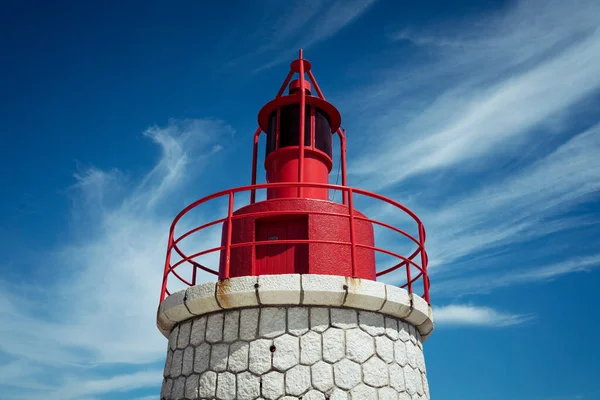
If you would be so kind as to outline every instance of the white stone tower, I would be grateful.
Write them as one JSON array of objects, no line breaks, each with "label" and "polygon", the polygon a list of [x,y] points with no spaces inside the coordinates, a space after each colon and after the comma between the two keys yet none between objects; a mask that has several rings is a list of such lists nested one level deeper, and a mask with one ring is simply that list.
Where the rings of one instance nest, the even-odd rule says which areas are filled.
[{"label": "white stone tower", "polygon": [[[382,196],[347,186],[345,176],[345,133],[339,128],[340,118],[333,106],[325,100],[310,70],[311,65],[301,56],[291,64],[291,70],[276,98],[265,106],[259,115],[260,126],[255,135],[252,185],[213,194],[190,205],[177,216],[171,228],[157,323],[159,329],[169,341],[160,400],[207,399],[232,400],[285,399],[322,400],[425,400],[430,398],[423,353],[423,343],[433,330],[425,248],[425,231],[419,219],[408,208]],[[354,208],[354,200],[358,195],[385,203],[408,214],[416,223],[417,238],[392,225],[368,218]],[[227,216],[176,236],[177,224],[191,210],[219,196],[228,198],[229,209]],[[187,256],[181,249],[181,243],[204,228],[223,225],[222,245],[212,249],[195,249],[196,253]],[[416,248],[408,257],[374,245],[373,225],[382,226],[410,241]],[[328,185],[327,175],[331,169],[331,133],[337,133],[341,142],[342,186]],[[256,184],[256,163],[258,138],[262,131],[267,134],[267,184]],[[212,252],[220,252],[221,259],[218,272],[201,264],[200,257]],[[395,265],[377,273],[375,253],[397,257]],[[198,269],[220,275],[218,281],[196,284]],[[400,272],[394,281],[405,279],[400,287],[375,281],[375,277]],[[250,191],[250,204],[234,211],[234,196]],[[168,289],[169,277],[190,287],[170,294]],[[328,200],[329,188],[342,192],[341,204]],[[256,190],[267,190],[266,201],[256,201]],[[306,72],[319,97],[310,96],[311,85],[303,78]],[[424,287],[422,298],[413,291],[418,282]],[[299,73],[299,80],[290,82],[293,73]],[[192,278],[183,277],[186,265]],[[281,96],[289,82],[290,94]]]}]

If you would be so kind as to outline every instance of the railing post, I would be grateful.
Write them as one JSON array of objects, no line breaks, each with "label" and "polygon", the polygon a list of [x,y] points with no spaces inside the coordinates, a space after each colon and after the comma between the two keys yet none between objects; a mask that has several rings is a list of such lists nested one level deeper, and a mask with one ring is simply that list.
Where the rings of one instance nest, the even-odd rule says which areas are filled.
[{"label": "railing post", "polygon": [[427,303],[430,304],[429,285],[429,281],[427,269],[427,257],[425,251],[425,245],[424,241],[425,241],[424,227],[422,223],[419,223],[419,238],[421,257],[421,263],[422,273],[424,285],[424,296]]},{"label": "railing post", "polygon": [[[261,131],[260,126],[256,131],[254,135],[253,153],[252,164],[252,178],[251,185],[256,185],[257,173],[257,164],[258,150],[259,138]],[[250,204],[254,204],[256,199],[256,189],[253,187],[251,190],[250,200]]]},{"label": "railing post", "polygon": [[192,263],[193,268],[192,275],[192,286],[195,286],[196,284],[196,278],[198,266],[196,262]]},{"label": "railing post", "polygon": [[173,243],[174,229],[171,225],[168,242],[166,258],[165,263],[165,267],[163,275],[162,287],[161,288],[160,302],[159,304],[163,302],[166,294],[168,277],[170,265],[171,252]]},{"label": "railing post", "polygon": [[412,281],[410,267],[411,267],[411,263],[407,262],[406,265],[407,284],[407,286],[409,294],[412,294]]},{"label": "railing post", "polygon": [[227,220],[227,230],[226,253],[225,268],[223,279],[229,279],[230,275],[230,264],[231,252],[232,230],[232,218],[234,202],[234,195],[233,191],[230,191],[229,194],[228,215]]},{"label": "railing post", "polygon": [[351,249],[352,277],[356,277],[356,254],[355,231],[355,223],[354,216],[353,199],[353,195],[352,188],[348,188],[348,195],[349,215],[350,233]]}]

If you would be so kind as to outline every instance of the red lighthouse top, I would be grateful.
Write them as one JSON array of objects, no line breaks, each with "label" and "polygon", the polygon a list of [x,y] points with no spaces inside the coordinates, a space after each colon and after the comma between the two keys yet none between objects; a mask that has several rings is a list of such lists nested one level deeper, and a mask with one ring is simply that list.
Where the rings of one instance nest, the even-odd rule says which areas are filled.
[{"label": "red lighthouse top", "polygon": [[[346,186],[346,134],[340,127],[341,119],[339,111],[325,99],[307,61],[299,50],[299,58],[291,63],[290,70],[276,96],[261,109],[258,115],[259,126],[254,135],[251,185],[222,191],[194,202],[177,215],[171,226],[161,294],[161,301],[178,285],[196,285],[199,270],[217,275],[221,280],[239,276],[290,273],[340,275],[374,280],[385,275],[411,292],[420,285],[422,297],[429,303],[429,285],[424,227],[416,215],[400,203],[377,194]],[[406,228],[369,218],[354,207],[358,199],[382,203],[411,219],[412,223]],[[186,218],[185,226],[196,225],[190,217],[190,211],[223,198],[227,198],[227,215],[213,221],[204,223],[186,232],[179,232],[178,222]],[[329,184],[328,178],[333,166],[333,135],[339,136],[342,186]],[[209,229],[221,227],[221,245],[212,248],[198,247],[194,240]],[[266,184],[257,184],[259,138],[264,131],[266,137],[264,166],[266,173]],[[381,229],[387,243],[394,243],[396,249],[377,248],[375,241],[375,228]],[[250,195],[248,204],[235,209],[235,200],[240,200],[247,191]],[[331,191],[341,191],[340,203],[329,199]],[[263,200],[257,202],[257,193],[266,192]],[[212,254],[220,253],[218,268]],[[414,248],[404,255],[397,249]],[[191,242],[195,245],[184,250],[184,245]]]}]

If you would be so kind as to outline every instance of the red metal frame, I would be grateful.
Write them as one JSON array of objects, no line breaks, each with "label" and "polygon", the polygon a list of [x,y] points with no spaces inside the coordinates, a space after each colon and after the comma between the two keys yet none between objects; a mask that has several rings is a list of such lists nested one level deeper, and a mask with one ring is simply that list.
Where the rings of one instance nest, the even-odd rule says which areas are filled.
[{"label": "red metal frame", "polygon": [[[406,282],[399,286],[407,289],[409,293],[413,293],[413,286],[417,281],[421,281],[423,286],[422,297],[430,303],[429,289],[430,283],[427,272],[428,257],[425,248],[426,233],[423,224],[411,210],[396,201],[365,190],[350,187],[328,184],[306,183],[269,183],[247,186],[230,189],[209,195],[189,205],[176,216],[170,228],[169,238],[160,299],[161,303],[170,293],[167,289],[168,280],[171,275],[188,286],[196,285],[196,274],[198,269],[216,275],[220,272],[216,269],[212,269],[198,263],[194,260],[203,255],[220,251],[225,251],[226,257],[224,275],[225,279],[229,278],[231,248],[252,247],[260,245],[319,243],[344,245],[351,246],[353,272],[356,270],[356,247],[366,248],[395,257],[400,260],[398,264],[383,271],[377,272],[376,277],[386,275],[402,268],[406,268]],[[246,218],[250,216],[278,216],[286,213],[281,211],[265,212],[258,212],[241,215],[233,215],[233,207],[235,194],[250,191],[251,197],[255,196],[256,190],[266,190],[275,187],[313,187],[340,190],[348,201],[348,214],[344,214],[325,212],[309,212],[309,214],[317,214],[341,216],[349,217],[350,242],[318,240],[285,240],[251,241],[240,243],[231,244],[232,220],[240,218]],[[418,239],[403,230],[384,222],[354,215],[354,195],[361,195],[390,204],[411,217],[417,225],[418,231]],[[355,236],[355,220],[366,221],[383,227],[400,234],[415,243],[416,249],[407,257],[387,249],[356,243]],[[228,196],[228,215],[194,228],[175,238],[175,230],[179,221],[189,212],[197,207],[210,201],[224,196]],[[225,223],[228,227],[227,239],[225,245],[203,250],[188,256],[179,249],[178,243],[193,234],[209,227]],[[175,270],[186,262],[192,267],[192,276],[191,281],[184,278]],[[173,250],[182,258],[175,263],[171,264],[171,257]],[[417,271],[416,276],[412,277],[413,267]],[[420,265],[414,261],[420,255]],[[290,210],[290,214],[297,213]]]},{"label": "red metal frame", "polygon": [[[424,299],[429,303],[429,279],[427,273],[428,260],[425,245],[426,234],[422,223],[414,213],[399,203],[380,195],[363,190],[347,186],[346,163],[346,132],[340,128],[341,118],[338,110],[326,100],[311,70],[311,63],[304,59],[300,49],[298,59],[291,63],[290,70],[275,98],[264,107],[259,114],[259,126],[254,134],[252,164],[252,178],[251,185],[222,191],[205,197],[191,204],[178,214],[171,225],[161,291],[160,301],[170,294],[167,288],[168,279],[172,275],[178,280],[189,286],[195,285],[198,269],[218,276],[218,271],[202,265],[194,260],[205,254],[224,251],[225,259],[223,274],[224,279],[230,278],[231,249],[261,245],[320,243],[350,246],[351,252],[352,274],[356,276],[356,248],[366,248],[398,258],[399,262],[393,266],[377,273],[378,277],[394,272],[402,268],[406,269],[406,282],[400,286],[407,288],[408,292],[413,293],[413,286],[417,281],[422,280]],[[256,203],[256,190],[265,190],[282,187],[293,187],[298,189],[298,194],[301,199],[304,187],[338,190],[342,193],[342,204],[348,206],[348,214],[328,212],[307,212],[311,214],[333,215],[348,217],[350,241],[346,242],[319,240],[284,240],[252,241],[232,244],[232,223],[234,219],[258,216],[264,217],[286,215],[286,211],[274,211],[247,213],[240,215],[234,215],[234,198],[236,193],[250,191],[250,204]],[[267,126],[270,113],[288,104],[300,104],[298,152],[298,182],[280,182],[257,184],[258,147],[262,130]],[[340,158],[342,182],[341,186],[322,183],[304,182],[305,124],[305,107],[307,102],[327,113],[331,120],[332,129],[337,133],[340,143]],[[386,223],[354,214],[354,195],[361,195],[390,204],[410,216],[416,222],[418,230],[418,240],[405,231]],[[384,227],[409,239],[417,246],[408,258],[392,251],[356,242],[355,220],[364,221]],[[207,202],[228,195],[228,212],[227,216],[199,226],[175,238],[175,230],[178,222],[191,210]],[[218,247],[203,250],[188,256],[177,246],[182,240],[197,232],[220,224],[227,224],[225,244]],[[299,89],[288,95],[282,96],[295,73],[300,75],[296,85]],[[176,268],[184,264],[192,265],[191,280],[184,279]],[[304,88],[311,87],[305,78],[305,72],[318,97],[309,96]],[[278,110],[277,121],[276,148],[279,148],[280,115]],[[315,107],[311,107],[311,135],[314,135],[314,111]],[[182,259],[174,263],[170,262],[173,251]],[[314,138],[312,138],[309,150],[314,152]],[[420,256],[420,264],[415,263],[416,256]],[[413,278],[414,267],[417,272]]]}]

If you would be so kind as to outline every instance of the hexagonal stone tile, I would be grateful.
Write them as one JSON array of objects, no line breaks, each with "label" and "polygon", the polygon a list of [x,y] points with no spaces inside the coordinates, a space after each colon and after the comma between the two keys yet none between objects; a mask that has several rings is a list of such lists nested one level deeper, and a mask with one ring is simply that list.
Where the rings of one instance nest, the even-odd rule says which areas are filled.
[{"label": "hexagonal stone tile", "polygon": [[320,392],[315,390],[312,390],[308,392],[303,396],[302,395],[302,400],[324,400],[326,399],[324,394]]},{"label": "hexagonal stone tile", "polygon": [[362,365],[363,373],[363,381],[367,384],[371,386],[378,387],[382,387],[388,385],[388,371],[387,364],[382,360],[377,357],[373,357]]},{"label": "hexagonal stone tile", "polygon": [[198,398],[198,391],[199,375],[191,375],[186,379],[185,390],[185,397],[190,399],[194,399]]},{"label": "hexagonal stone tile", "polygon": [[169,349],[173,350],[176,349],[179,330],[179,325],[176,325],[171,332],[169,336]]},{"label": "hexagonal stone tile", "polygon": [[309,330],[309,309],[305,307],[292,307],[288,309],[288,333],[289,333],[295,336],[299,336],[305,333]]},{"label": "hexagonal stone tile", "polygon": [[348,400],[348,393],[338,388],[334,388],[329,397],[329,400]]},{"label": "hexagonal stone tile", "polygon": [[411,400],[411,396],[407,393],[406,392],[402,392],[398,394],[398,400]]},{"label": "hexagonal stone tile", "polygon": [[428,381],[425,373],[423,373],[421,374],[422,382],[423,386],[424,394],[428,399],[430,395],[429,390]]},{"label": "hexagonal stone tile", "polygon": [[171,376],[171,368],[173,355],[173,351],[171,350],[167,350],[167,355],[165,363],[164,371],[163,376],[166,378]]},{"label": "hexagonal stone tile", "polygon": [[240,315],[239,330],[240,328],[239,335],[240,339],[245,340],[252,340],[256,338],[258,329],[259,321],[259,308],[241,309]]},{"label": "hexagonal stone tile", "polygon": [[398,399],[398,395],[396,391],[393,388],[389,387],[386,387],[378,389],[378,400],[396,400]]},{"label": "hexagonal stone tile", "polygon": [[229,344],[219,343],[212,346],[211,352],[210,365],[210,369],[217,372],[221,372],[226,370],[227,366],[228,357],[229,351]]},{"label": "hexagonal stone tile", "polygon": [[216,393],[218,398],[224,400],[234,400],[236,395],[236,377],[233,373],[227,372],[219,373],[217,379],[217,391]]},{"label": "hexagonal stone tile", "polygon": [[360,384],[354,388],[350,392],[352,400],[365,399],[377,399],[377,389],[368,386],[364,384]]},{"label": "hexagonal stone tile", "polygon": [[217,375],[214,371],[207,371],[200,376],[198,392],[200,398],[211,398],[215,396],[216,389]]},{"label": "hexagonal stone tile", "polygon": [[385,333],[385,327],[384,318],[383,314],[367,311],[359,311],[359,324],[360,328],[364,330],[372,336],[380,335]]},{"label": "hexagonal stone tile", "polygon": [[272,371],[262,376],[262,396],[266,399],[271,400],[275,400],[284,395],[284,374],[276,371]]},{"label": "hexagonal stone tile", "polygon": [[332,388],[334,384],[333,367],[329,364],[323,361],[320,361],[311,367],[312,377],[312,383],[313,387],[324,392]]},{"label": "hexagonal stone tile", "polygon": [[177,348],[181,349],[185,349],[188,346],[190,337],[191,327],[191,322],[181,323],[177,342]]},{"label": "hexagonal stone tile", "polygon": [[286,332],[286,309],[279,307],[269,307],[261,309],[260,317],[259,336],[266,338],[273,338],[281,335]]},{"label": "hexagonal stone tile", "polygon": [[210,343],[215,343],[221,341],[223,337],[223,324],[224,320],[223,313],[216,313],[208,316],[207,322],[206,335],[206,341]]},{"label": "hexagonal stone tile", "polygon": [[397,340],[398,338],[398,322],[396,319],[389,317],[385,317],[386,336],[393,340]]},{"label": "hexagonal stone tile", "polygon": [[172,392],[172,397],[175,399],[179,399],[184,397],[185,388],[185,384],[186,378],[182,376],[175,380]]},{"label": "hexagonal stone tile", "polygon": [[343,358],[345,353],[345,348],[344,331],[340,329],[336,328],[331,328],[326,331],[322,334],[323,344],[323,360],[330,362],[335,362]]},{"label": "hexagonal stone tile", "polygon": [[260,339],[250,343],[249,354],[249,370],[257,374],[262,374],[266,372],[271,369],[272,355],[270,348],[273,343],[273,341],[269,339]]},{"label": "hexagonal stone tile", "polygon": [[406,390],[406,385],[405,381],[403,368],[397,364],[390,364],[389,367],[389,372],[390,386],[400,393]]},{"label": "hexagonal stone tile", "polygon": [[201,373],[207,370],[209,365],[210,357],[211,346],[207,343],[203,343],[198,347],[196,348],[194,362],[194,372]]},{"label": "hexagonal stone tile", "polygon": [[240,372],[248,369],[248,365],[249,345],[247,342],[243,342],[239,341],[232,344],[229,351],[228,370],[232,372]]},{"label": "hexagonal stone tile", "polygon": [[314,331],[310,331],[304,335],[300,339],[300,363],[307,365],[311,365],[315,363],[320,360],[322,356],[321,341],[321,335]]},{"label": "hexagonal stone tile", "polygon": [[360,363],[364,362],[375,353],[374,344],[374,339],[370,335],[358,328],[357,328],[346,331],[346,354],[349,359]]},{"label": "hexagonal stone tile", "polygon": [[399,326],[398,327],[398,335],[399,339],[405,342],[409,340],[410,340],[409,326],[410,325],[405,322],[401,321],[398,321]]},{"label": "hexagonal stone tile", "polygon": [[408,364],[406,345],[403,341],[398,341],[394,344],[395,348],[394,352],[395,354],[395,358],[396,362],[402,366],[404,366]]},{"label": "hexagonal stone tile", "polygon": [[174,382],[172,379],[165,379],[163,382],[161,390],[161,399],[163,398],[170,399],[171,397],[172,389]]},{"label": "hexagonal stone tile", "polygon": [[181,375],[183,358],[183,350],[179,349],[175,350],[173,354],[173,358],[171,366],[171,372],[170,376],[174,378],[176,378]]},{"label": "hexagonal stone tile", "polygon": [[197,346],[204,342],[205,338],[206,323],[207,319],[205,315],[203,317],[195,319],[193,322],[190,337],[190,345]]},{"label": "hexagonal stone tile", "polygon": [[329,319],[329,308],[324,308],[315,307],[310,309],[310,329],[317,332],[323,332],[328,329],[330,324]]},{"label": "hexagonal stone tile", "polygon": [[285,371],[299,363],[299,338],[286,334],[277,338],[273,342],[275,349],[273,356],[273,367],[281,371]]},{"label": "hexagonal stone tile", "polygon": [[349,329],[358,326],[357,315],[356,310],[350,309],[333,308],[330,310],[331,314],[331,325],[335,327],[345,329]]},{"label": "hexagonal stone tile", "polygon": [[260,396],[260,377],[256,376],[249,372],[244,372],[237,375],[237,399],[242,400],[253,400]]},{"label": "hexagonal stone tile", "polygon": [[351,389],[359,383],[361,379],[361,370],[360,365],[354,362],[347,359],[343,359],[334,365],[334,380],[337,387],[344,389]]},{"label": "hexagonal stone tile", "polygon": [[403,367],[406,386],[406,391],[411,395],[417,394],[419,383],[421,380],[420,373],[411,367],[407,365],[407,366]]},{"label": "hexagonal stone tile", "polygon": [[224,329],[223,340],[229,342],[234,341],[238,339],[239,326],[240,312],[236,310],[237,311],[229,311],[225,314],[224,325]]},{"label": "hexagonal stone tile", "polygon": [[392,363],[394,360],[394,345],[393,341],[386,336],[377,336],[375,340],[376,351],[377,355],[387,363]]},{"label": "hexagonal stone tile", "polygon": [[301,365],[297,365],[286,372],[285,379],[286,393],[291,395],[298,396],[305,392],[309,389],[311,384],[310,367]]},{"label": "hexagonal stone tile", "polygon": [[410,342],[406,342],[406,352],[407,360],[408,364],[414,368],[418,368],[417,359],[417,354],[420,350],[417,348],[415,344],[409,341]]},{"label": "hexagonal stone tile", "polygon": [[182,367],[182,375],[188,376],[192,373],[194,362],[194,348],[192,347],[187,347],[184,351]]}]

